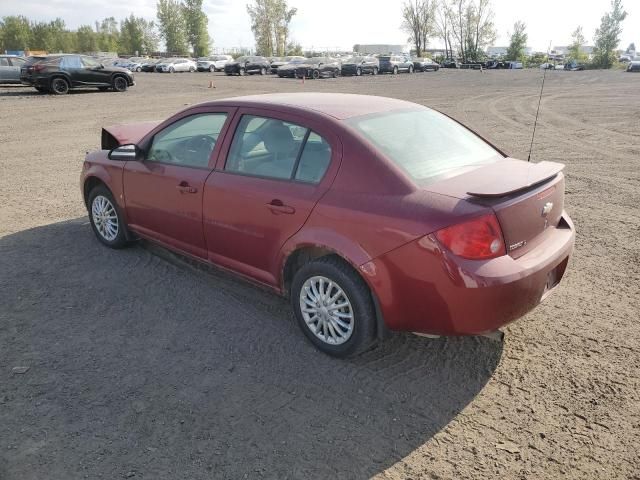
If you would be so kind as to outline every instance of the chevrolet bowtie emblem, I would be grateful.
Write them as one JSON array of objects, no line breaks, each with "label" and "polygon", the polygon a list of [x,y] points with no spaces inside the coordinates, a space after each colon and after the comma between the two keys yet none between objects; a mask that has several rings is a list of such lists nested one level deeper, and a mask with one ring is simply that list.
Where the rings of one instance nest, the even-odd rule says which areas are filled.
[{"label": "chevrolet bowtie emblem", "polygon": [[542,208],[541,215],[542,217],[546,217],[551,211],[553,207],[553,203],[551,202],[547,202]]}]

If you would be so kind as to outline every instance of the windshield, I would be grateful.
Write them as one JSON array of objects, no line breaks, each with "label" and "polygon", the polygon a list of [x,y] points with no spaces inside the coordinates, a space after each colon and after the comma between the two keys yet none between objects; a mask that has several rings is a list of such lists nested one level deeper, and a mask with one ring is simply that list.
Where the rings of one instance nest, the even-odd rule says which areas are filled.
[{"label": "windshield", "polygon": [[473,133],[453,120],[438,112],[427,109],[396,111],[351,118],[345,121],[363,135],[414,180],[428,180],[432,181],[450,171],[466,166],[492,163],[502,158],[499,152]]},{"label": "windshield", "polygon": [[365,60],[365,57],[352,57],[345,60],[345,63],[359,63]]},{"label": "windshield", "polygon": [[240,63],[248,61],[249,57],[243,56],[242,56],[238,58],[237,57],[236,62]]}]

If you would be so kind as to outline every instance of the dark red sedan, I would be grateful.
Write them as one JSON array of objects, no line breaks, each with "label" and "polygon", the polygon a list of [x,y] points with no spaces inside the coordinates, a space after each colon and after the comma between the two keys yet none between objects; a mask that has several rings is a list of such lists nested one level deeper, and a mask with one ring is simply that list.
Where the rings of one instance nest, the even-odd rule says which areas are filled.
[{"label": "dark red sedan", "polygon": [[139,236],[200,260],[228,269],[290,298],[295,315],[306,336],[324,352],[341,357],[362,351],[390,330],[405,330],[436,335],[486,334],[529,312],[556,287],[563,275],[574,244],[574,226],[564,210],[564,165],[550,162],[530,163],[510,158],[470,130],[441,113],[419,105],[389,98],[340,94],[299,93],[250,96],[210,102],[187,108],[165,121],[104,128],[101,149],[87,155],[81,175],[82,192],[96,237],[105,245],[119,249]]}]

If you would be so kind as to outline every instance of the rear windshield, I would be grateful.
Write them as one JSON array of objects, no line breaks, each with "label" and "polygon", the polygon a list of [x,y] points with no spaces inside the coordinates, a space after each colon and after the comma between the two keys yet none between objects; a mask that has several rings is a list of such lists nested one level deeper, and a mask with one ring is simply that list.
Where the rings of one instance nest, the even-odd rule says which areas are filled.
[{"label": "rear windshield", "polygon": [[499,152],[473,133],[453,120],[438,112],[426,109],[387,112],[348,119],[346,122],[358,131],[412,178],[416,180],[430,182],[451,174],[459,168],[494,162],[502,158]]},{"label": "rear windshield", "polygon": [[389,56],[383,56],[379,57],[379,60],[386,61],[390,61],[391,59],[391,57]]}]

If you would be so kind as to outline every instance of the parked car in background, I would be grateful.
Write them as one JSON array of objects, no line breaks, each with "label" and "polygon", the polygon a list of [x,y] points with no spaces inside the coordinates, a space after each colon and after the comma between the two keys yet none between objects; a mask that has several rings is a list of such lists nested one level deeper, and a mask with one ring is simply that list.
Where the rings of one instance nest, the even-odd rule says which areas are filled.
[{"label": "parked car in background", "polygon": [[429,58],[413,58],[414,71],[419,72],[438,71],[441,65]]},{"label": "parked car in background", "polygon": [[161,73],[188,72],[195,72],[197,68],[196,62],[190,59],[186,58],[170,58],[156,64],[156,71]]},{"label": "parked car in background", "polygon": [[378,58],[370,56],[354,56],[344,60],[341,65],[341,75],[354,75],[359,76],[363,74],[370,74],[377,75],[380,69],[379,61]]},{"label": "parked car in background", "polygon": [[295,78],[297,75],[297,71],[300,66],[308,64],[309,59],[304,57],[300,57],[295,59],[290,62],[278,67],[277,71],[277,75],[281,78]]},{"label": "parked car in background", "polygon": [[489,60],[485,63],[484,67],[488,69],[505,69],[509,68],[509,62],[504,61],[500,60]]},{"label": "parked car in background", "polygon": [[631,60],[630,60],[626,68],[627,73],[628,72],[635,72],[640,71],[640,57],[635,57]]},{"label": "parked car in background", "polygon": [[413,73],[414,69],[413,63],[409,57],[400,55],[393,55],[389,56],[378,56],[379,64],[379,73],[390,73],[395,74],[402,72]]},{"label": "parked car in background", "polygon": [[[529,312],[555,289],[563,277],[575,241],[574,227],[564,208],[565,179],[562,164],[551,162],[530,163],[510,158],[457,121],[421,105],[390,98],[326,93],[286,93],[232,98],[192,106],[163,121],[106,127],[102,132],[102,149],[87,154],[81,172],[81,192],[96,239],[109,248],[121,248],[139,236],[205,262],[223,267],[288,298],[300,329],[319,350],[339,358],[365,351],[389,329],[437,335],[473,335],[489,333]],[[122,283],[135,282],[135,276],[122,276]],[[255,329],[267,328],[256,318]]]},{"label": "parked car in background", "polygon": [[564,66],[564,70],[569,71],[581,71],[585,69],[585,65],[574,60],[570,61],[565,63]]},{"label": "parked car in background", "polygon": [[458,61],[454,59],[450,58],[446,58],[448,59],[444,59],[441,63],[441,67],[444,68],[451,68],[458,69],[460,65]]},{"label": "parked car in background", "polygon": [[132,57],[127,60],[117,65],[126,68],[132,72],[141,72],[143,63],[145,63],[148,59],[144,57]]},{"label": "parked car in background", "polygon": [[317,79],[327,77],[337,78],[341,72],[341,65],[338,59],[330,57],[313,57],[299,64],[296,64],[295,75],[298,78],[306,78]]},{"label": "parked car in background", "polygon": [[167,59],[161,58],[159,59],[148,59],[144,62],[141,65],[141,71],[144,72],[155,72],[156,70],[156,66],[160,63],[164,62]]},{"label": "parked car in background", "polygon": [[20,79],[23,84],[35,87],[39,92],[48,92],[60,95],[68,93],[70,89],[77,88],[95,87],[101,90],[113,89],[114,91],[123,92],[129,87],[135,85],[133,74],[127,69],[120,67],[107,67],[100,63],[92,57],[83,55],[64,55],[60,54],[40,57],[30,57],[21,68]]},{"label": "parked car in background", "polygon": [[555,69],[555,64],[549,62],[545,62],[540,65],[539,68],[545,70],[551,70]]},{"label": "parked car in background", "polygon": [[227,63],[224,68],[225,74],[228,75],[238,75],[242,76],[246,74],[256,74],[265,75],[269,72],[270,66],[268,59],[262,56],[242,56],[232,62]]},{"label": "parked car in background", "polygon": [[214,56],[202,57],[198,58],[197,63],[197,70],[202,72],[203,71],[207,71],[211,72],[220,71],[224,70],[225,65],[233,61],[233,57],[230,55],[212,55]]},{"label": "parked car in background", "polygon": [[270,73],[277,74],[279,67],[288,64],[292,62],[298,62],[307,60],[302,56],[288,56],[284,57],[275,57],[270,60]]},{"label": "parked car in background", "polygon": [[0,84],[16,83],[21,84],[20,75],[21,69],[27,60],[22,57],[10,55],[0,55]]}]

